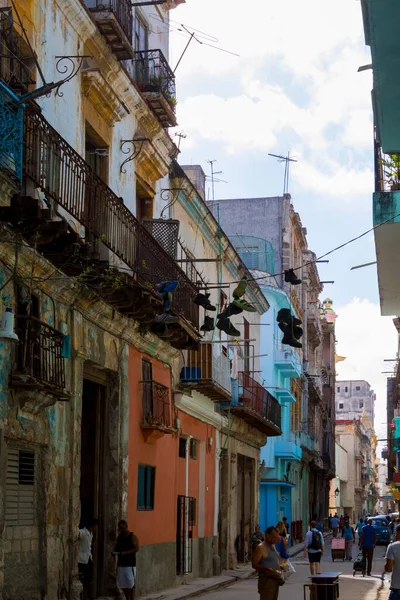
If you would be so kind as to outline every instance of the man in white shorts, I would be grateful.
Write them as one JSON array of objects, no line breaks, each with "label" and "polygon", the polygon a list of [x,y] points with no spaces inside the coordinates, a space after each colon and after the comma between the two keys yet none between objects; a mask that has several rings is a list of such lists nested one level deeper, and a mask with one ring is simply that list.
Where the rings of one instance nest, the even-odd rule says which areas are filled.
[{"label": "man in white shorts", "polygon": [[117,585],[123,592],[127,600],[134,600],[135,594],[136,564],[136,554],[139,550],[139,542],[137,536],[133,533],[129,531],[128,525],[125,520],[121,520],[118,524],[119,534],[117,538],[114,554],[118,556],[117,571]]}]

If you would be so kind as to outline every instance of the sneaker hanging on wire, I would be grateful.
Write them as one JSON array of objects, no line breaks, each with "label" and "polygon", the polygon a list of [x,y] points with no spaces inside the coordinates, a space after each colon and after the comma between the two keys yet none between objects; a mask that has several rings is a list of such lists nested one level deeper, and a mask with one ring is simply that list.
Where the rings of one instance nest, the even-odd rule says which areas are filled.
[{"label": "sneaker hanging on wire", "polygon": [[245,300],[241,299],[235,299],[234,301],[233,299],[233,304],[238,308],[240,308],[245,311],[252,312],[257,312],[257,309],[251,304]]},{"label": "sneaker hanging on wire", "polygon": [[204,321],[203,325],[200,328],[201,331],[206,332],[210,332],[214,330],[214,319],[206,315]]},{"label": "sneaker hanging on wire", "polygon": [[206,310],[212,311],[216,311],[216,307],[212,305],[209,299],[210,295],[210,293],[198,293],[194,299],[193,302],[198,305],[201,306]]},{"label": "sneaker hanging on wire", "polygon": [[243,308],[240,308],[233,303],[235,302],[233,302],[226,306],[222,312],[217,315],[217,318],[229,317],[235,315],[241,314],[243,312]]},{"label": "sneaker hanging on wire", "polygon": [[245,294],[247,288],[248,282],[246,277],[243,277],[240,281],[237,286],[234,290],[232,296],[236,299],[240,298],[241,297]]},{"label": "sneaker hanging on wire", "polygon": [[220,318],[216,325],[217,328],[224,332],[228,335],[235,337],[241,336],[240,335],[240,331],[237,330],[229,320],[227,317],[223,317],[221,318]]},{"label": "sneaker hanging on wire", "polygon": [[298,285],[302,283],[302,280],[298,278],[294,271],[294,269],[288,269],[287,271],[286,269],[284,273],[285,277],[285,282],[287,282],[291,284],[292,285]]}]

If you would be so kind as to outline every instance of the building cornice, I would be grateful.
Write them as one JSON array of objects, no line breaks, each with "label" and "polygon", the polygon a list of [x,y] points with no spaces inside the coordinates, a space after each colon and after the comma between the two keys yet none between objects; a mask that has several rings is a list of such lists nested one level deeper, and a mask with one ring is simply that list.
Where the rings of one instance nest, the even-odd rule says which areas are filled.
[{"label": "building cornice", "polygon": [[186,395],[181,392],[175,392],[174,397],[175,405],[178,409],[195,418],[211,425],[220,431],[228,426],[228,419],[224,416],[216,412],[215,411],[214,407],[206,406],[201,400],[201,395],[194,392],[195,397],[191,397]]},{"label": "building cornice", "polygon": [[[97,27],[89,10],[84,6],[80,0],[69,0],[68,2],[56,0],[59,8],[78,35],[81,44],[80,53],[91,54],[95,59],[95,64],[90,66],[100,67],[104,77],[117,96],[122,99],[129,112],[133,114],[136,122],[136,130],[140,128],[141,134],[152,140],[155,152],[159,153],[161,162],[168,166],[176,153],[176,147],[167,131],[163,129],[151,110],[134,85],[127,74],[106,43]],[[163,176],[168,173],[168,167],[164,168]]]}]

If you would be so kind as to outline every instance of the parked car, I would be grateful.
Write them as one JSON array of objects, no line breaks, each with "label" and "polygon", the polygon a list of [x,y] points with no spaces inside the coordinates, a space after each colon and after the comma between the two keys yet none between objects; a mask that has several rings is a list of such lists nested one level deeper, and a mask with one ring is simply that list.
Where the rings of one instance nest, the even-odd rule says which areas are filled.
[{"label": "parked car", "polygon": [[391,541],[391,531],[386,515],[380,515],[373,517],[369,518],[372,519],[372,525],[376,530],[376,538],[377,544],[383,544],[388,545]]}]

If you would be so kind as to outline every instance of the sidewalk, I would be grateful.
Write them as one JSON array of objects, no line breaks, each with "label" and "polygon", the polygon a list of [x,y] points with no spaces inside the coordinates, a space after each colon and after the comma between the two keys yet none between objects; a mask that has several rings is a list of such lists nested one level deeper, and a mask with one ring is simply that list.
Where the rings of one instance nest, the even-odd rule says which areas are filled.
[{"label": "sidewalk", "polygon": [[207,578],[198,578],[179,587],[166,590],[144,597],[140,597],[140,600],[184,600],[198,596],[209,592],[215,590],[229,586],[239,581],[249,579],[255,575],[254,568],[253,570],[250,564],[242,565],[236,569],[225,571],[219,576]]},{"label": "sidewalk", "polygon": [[[252,568],[251,563],[239,566],[237,569],[225,571],[219,576],[207,578],[200,578],[184,584],[179,587],[161,591],[144,597],[140,597],[140,600],[184,600],[198,596],[222,588],[224,588],[242,580],[246,580],[256,576],[256,571]],[[304,548],[304,543],[300,543],[293,546],[289,549],[289,555],[291,558],[302,552]],[[331,537],[331,533],[324,533],[324,539]]]}]

